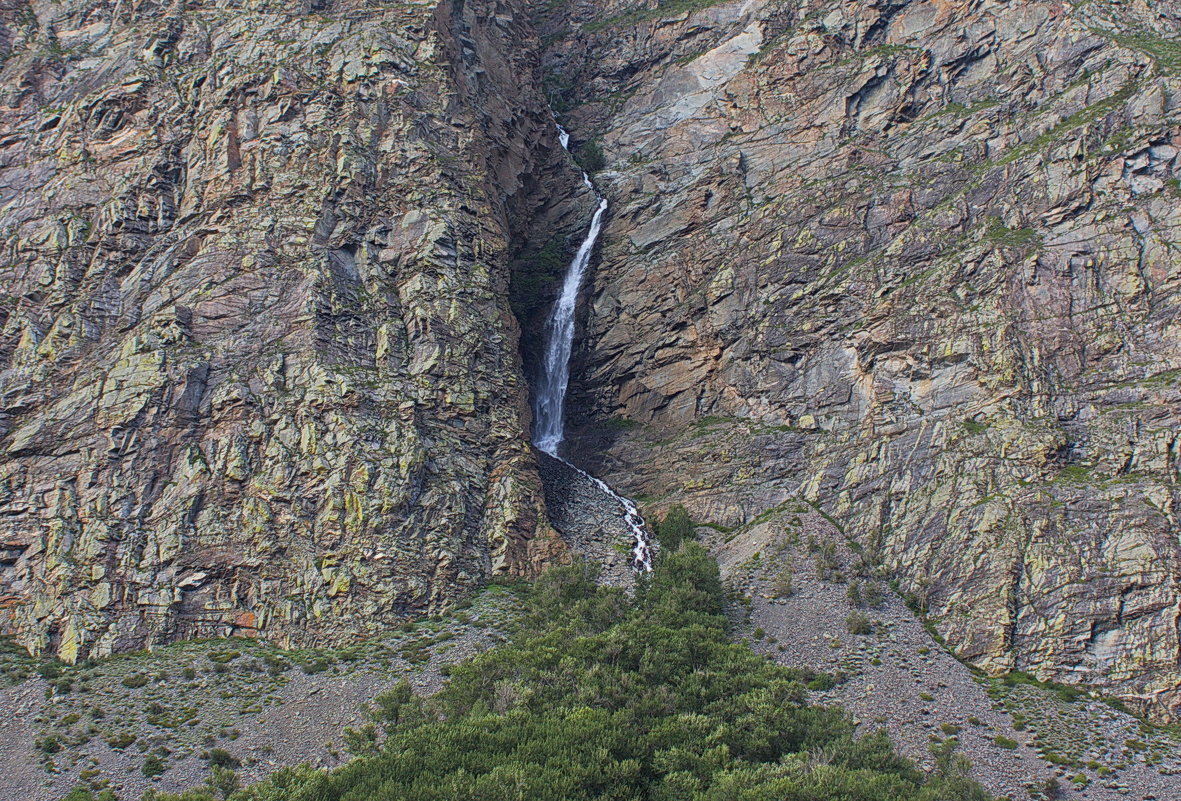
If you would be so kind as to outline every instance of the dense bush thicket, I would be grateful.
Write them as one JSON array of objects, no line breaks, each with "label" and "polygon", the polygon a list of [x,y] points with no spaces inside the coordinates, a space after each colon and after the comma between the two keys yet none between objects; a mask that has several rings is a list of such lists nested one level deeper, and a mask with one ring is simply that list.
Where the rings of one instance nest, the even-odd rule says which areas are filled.
[{"label": "dense bush thicket", "polygon": [[656,534],[658,542],[661,548],[668,551],[674,551],[679,548],[684,541],[690,540],[694,537],[695,526],[684,506],[677,504],[669,508],[662,520],[656,525]]},{"label": "dense bush thicket", "polygon": [[[371,715],[386,737],[380,747],[336,770],[288,769],[229,796],[236,801],[793,801],[974,801],[989,797],[961,775],[963,767],[949,751],[941,756],[939,774],[928,778],[895,753],[884,734],[856,739],[851,721],[839,710],[807,705],[803,682],[811,676],[778,667],[728,638],[718,566],[700,546],[687,542],[678,552],[665,551],[656,570],[632,600],[620,590],[596,587],[592,568],[581,564],[551,571],[530,591],[522,626],[512,641],[454,668],[447,686],[433,698],[416,698],[405,685],[376,698]],[[211,787],[180,796],[156,795],[162,801],[200,801],[221,796]]]}]

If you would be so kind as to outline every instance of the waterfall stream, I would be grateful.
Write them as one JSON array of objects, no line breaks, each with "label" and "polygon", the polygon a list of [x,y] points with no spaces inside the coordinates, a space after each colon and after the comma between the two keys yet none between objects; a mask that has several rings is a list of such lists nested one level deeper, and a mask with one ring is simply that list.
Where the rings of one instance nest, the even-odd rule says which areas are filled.
[{"label": "waterfall stream", "polygon": [[[637,571],[651,570],[651,548],[643,519],[634,503],[613,490],[603,481],[587,473],[560,456],[559,451],[564,439],[564,412],[569,379],[569,365],[573,344],[577,296],[602,227],[603,217],[608,205],[606,198],[599,193],[584,170],[582,176],[584,183],[595,195],[598,202],[588,232],[567,270],[561,289],[548,317],[545,330],[546,341],[541,370],[534,393],[534,443],[540,450],[562,461],[590,480],[607,495],[619,503],[624,513],[624,519],[633,537],[632,564]],[[569,134],[559,125],[559,139],[563,148],[569,151]]]}]

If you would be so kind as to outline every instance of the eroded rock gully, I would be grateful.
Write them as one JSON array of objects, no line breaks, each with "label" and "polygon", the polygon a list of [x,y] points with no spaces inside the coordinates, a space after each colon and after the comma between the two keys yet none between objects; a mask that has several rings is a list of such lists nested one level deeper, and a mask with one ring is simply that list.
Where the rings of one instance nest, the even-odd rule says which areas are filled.
[{"label": "eroded rock gully", "polygon": [[4,239],[0,305],[0,626],[31,650],[72,660],[191,636],[262,635],[283,646],[332,642],[375,631],[406,615],[437,609],[498,573],[527,576],[566,553],[549,524],[528,433],[527,395],[508,295],[510,264],[535,225],[549,234],[579,227],[588,198],[557,142],[540,86],[536,38],[519,3],[478,0],[420,4],[209,2],[34,2],[9,3],[0,14],[4,58],[0,81],[0,224]]},{"label": "eroded rock gully", "polygon": [[798,498],[814,504],[899,578],[958,656],[992,673],[1020,669],[1120,697],[1143,712],[1175,720],[1181,707],[1181,551],[1177,516],[1181,333],[1177,327],[1181,190],[1181,51],[1178,3],[1162,2],[752,0],[727,3],[576,3],[541,11],[551,94],[575,136],[599,141],[607,159],[595,182],[612,202],[575,374],[586,461],[622,491],[687,505],[698,520],[739,528]]}]

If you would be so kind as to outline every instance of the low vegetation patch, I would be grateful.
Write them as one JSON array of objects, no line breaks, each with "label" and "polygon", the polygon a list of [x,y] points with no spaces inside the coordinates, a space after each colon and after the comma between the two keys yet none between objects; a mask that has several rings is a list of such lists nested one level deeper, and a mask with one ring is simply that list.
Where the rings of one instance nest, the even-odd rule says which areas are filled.
[{"label": "low vegetation patch", "polygon": [[1040,681],[1030,674],[1019,671],[1015,671],[1005,675],[1001,679],[1002,683],[1007,686],[1028,685],[1052,691],[1060,699],[1068,703],[1072,703],[1086,696],[1085,692],[1074,687],[1054,682],[1048,682]]},{"label": "low vegetation patch", "polygon": [[[943,760],[934,775],[927,775],[896,754],[884,733],[857,738],[852,721],[842,710],[809,705],[804,683],[818,676],[778,666],[731,640],[717,565],[700,546],[688,542],[675,552],[665,551],[652,575],[631,598],[621,590],[596,586],[593,569],[581,564],[551,571],[532,589],[518,632],[510,642],[454,667],[443,690],[431,698],[415,698],[404,685],[378,698],[371,712],[372,727],[352,738],[363,755],[337,770],[283,769],[260,784],[227,794],[234,801],[447,801],[454,799],[557,801],[636,799],[700,801],[727,799],[820,801],[890,799],[897,801],[987,801],[988,795],[963,775],[963,760]],[[205,801],[219,797],[208,785],[181,796],[154,794],[156,801]]]},{"label": "low vegetation patch", "polygon": [[1181,39],[1165,38],[1145,30],[1120,32],[1103,30],[1096,30],[1122,46],[1142,52],[1150,56],[1163,72],[1173,75],[1181,75]]},{"label": "low vegetation patch", "polygon": [[693,539],[695,535],[695,526],[684,506],[676,504],[669,508],[664,517],[657,523],[655,533],[661,549],[671,552],[679,548],[683,542]]}]

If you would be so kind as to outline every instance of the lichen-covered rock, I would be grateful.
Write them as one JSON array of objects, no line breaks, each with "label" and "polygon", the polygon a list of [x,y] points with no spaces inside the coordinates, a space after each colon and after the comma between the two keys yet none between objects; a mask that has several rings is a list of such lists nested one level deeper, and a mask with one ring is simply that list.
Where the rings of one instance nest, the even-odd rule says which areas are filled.
[{"label": "lichen-covered rock", "polygon": [[495,574],[529,576],[564,552],[545,520],[543,496],[527,434],[528,406],[507,286],[516,230],[535,224],[534,176],[547,175],[577,203],[579,180],[559,147],[539,88],[536,38],[513,2],[407,4],[234,2],[31,2],[9,3],[0,14],[5,59],[0,74],[0,228],[3,238],[0,305],[0,627],[31,649],[70,660],[195,635],[263,635],[285,645],[330,641],[371,632],[405,615],[439,608]]},{"label": "lichen-covered rock", "polygon": [[1178,417],[1181,411],[1181,331],[1178,327],[1181,211],[1181,8],[1174,2],[756,0],[725,3],[612,3],[555,8],[546,19],[553,95],[568,106],[575,138],[599,140],[608,164],[597,180],[612,202],[577,374],[588,444],[594,421],[623,416],[644,426],[594,440],[615,442],[599,464],[622,489],[682,499],[700,519],[734,527],[795,496],[816,504],[893,569],[959,655],[990,671],[1031,670],[1044,678],[1096,686],[1163,717],[1181,711],[1181,547],[1178,540]]}]

